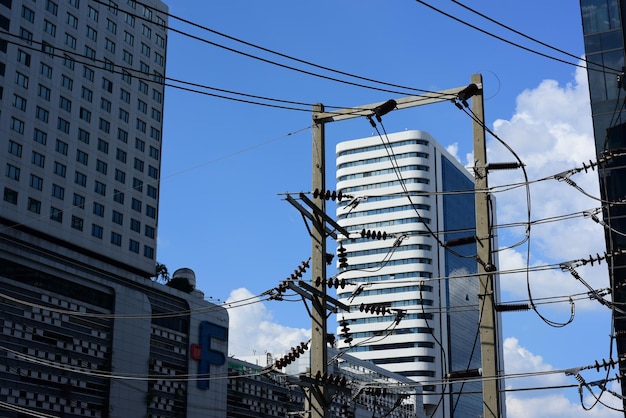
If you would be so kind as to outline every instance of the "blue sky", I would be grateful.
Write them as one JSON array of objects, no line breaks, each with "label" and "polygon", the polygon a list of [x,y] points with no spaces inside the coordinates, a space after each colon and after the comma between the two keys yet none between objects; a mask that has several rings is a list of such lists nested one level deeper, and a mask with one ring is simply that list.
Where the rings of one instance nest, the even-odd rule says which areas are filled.
[{"label": "blue sky", "polygon": [[[311,104],[349,108],[417,93],[414,89],[436,91],[467,85],[473,73],[484,75],[486,124],[519,154],[531,180],[553,175],[595,159],[585,72],[579,68],[541,55],[548,55],[575,64],[577,60],[514,34],[452,2],[429,2],[460,21],[444,15],[416,1],[321,1],[313,2],[232,0],[227,2],[170,1],[170,13],[211,30],[170,19],[170,27],[193,35],[195,39],[171,31],[168,39],[167,77],[219,89],[298,103],[292,110],[247,103],[268,101],[205,89],[206,95],[168,87],[166,93],[157,259],[172,271],[182,267],[192,268],[207,299],[231,302],[257,296],[287,278],[299,264],[310,256],[311,242],[299,212],[284,200],[285,195],[311,189]],[[509,388],[570,385],[578,382],[563,372],[610,358],[610,310],[583,297],[588,289],[568,272],[534,268],[530,274],[502,275],[502,300],[528,300],[527,278],[534,298],[556,298],[560,302],[540,305],[540,314],[549,321],[564,322],[571,316],[567,297],[575,294],[575,319],[562,329],[550,326],[532,311],[508,313],[503,317],[506,374],[548,372],[538,378],[506,380]],[[301,301],[231,304],[230,353],[241,357],[283,351],[307,338],[311,322]],[[465,1],[466,5],[514,29],[575,56],[584,55],[579,2],[523,2]],[[601,226],[580,215],[569,220],[536,225],[531,231],[530,266],[562,263],[605,251]],[[449,102],[389,113],[384,120],[387,132],[415,129],[427,131],[466,164],[472,147],[470,119]],[[623,416],[598,404],[588,412],[581,407],[576,387],[567,389],[509,392],[507,398],[508,417]],[[596,208],[600,203],[555,180],[534,183],[531,188],[532,219],[543,219]],[[357,119],[327,125],[327,186],[334,188],[334,146],[339,141],[373,135],[368,121]],[[497,194],[499,224],[525,221],[525,196],[517,189]],[[505,270],[525,267],[526,246],[500,252],[500,268]],[[606,264],[576,270],[594,288],[608,287]],[[588,193],[598,197],[596,172],[571,177]],[[489,161],[514,161],[513,156],[490,138],[488,144]],[[521,182],[520,172],[506,172],[490,178],[491,186]],[[522,230],[512,228],[499,236],[501,247],[519,240]],[[594,370],[581,373],[589,382],[604,378]],[[461,22],[540,53],[531,53]],[[600,399],[613,407],[619,403],[607,392]],[[401,86],[391,87],[351,77],[347,74]],[[393,93],[354,85],[370,85]],[[586,393],[585,407],[594,405]],[[236,97],[239,101],[214,96]]]}]

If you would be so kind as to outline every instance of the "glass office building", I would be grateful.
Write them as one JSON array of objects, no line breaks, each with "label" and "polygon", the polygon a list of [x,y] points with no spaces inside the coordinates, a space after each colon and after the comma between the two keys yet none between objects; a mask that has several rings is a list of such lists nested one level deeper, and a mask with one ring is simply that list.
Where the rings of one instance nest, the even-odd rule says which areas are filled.
[{"label": "glass office building", "polygon": [[[466,169],[426,132],[412,130],[388,135],[383,140],[379,136],[342,142],[337,145],[337,190],[348,196],[341,201],[336,212],[339,224],[350,232],[350,239],[340,239],[338,245],[346,249],[347,265],[340,269],[348,284],[338,290],[338,299],[350,307],[350,313],[340,311],[337,316],[339,323],[339,346],[351,354],[421,383],[424,393],[423,403],[427,415],[441,417],[482,415],[482,385],[478,382],[462,385],[438,383],[450,372],[478,369],[481,363],[479,330],[478,289],[475,242],[458,245],[447,251],[442,244],[451,240],[475,236],[474,180]],[[341,335],[345,325],[350,329],[349,336]]]},{"label": "glass office building", "polygon": [[[608,162],[600,164],[598,168],[601,194],[603,201],[603,218],[609,226],[605,233],[608,254],[613,254],[617,250],[626,248],[626,205],[611,203],[623,201],[626,195],[626,158],[622,155],[626,147],[626,113],[623,106],[625,94],[624,73],[624,35],[622,27],[626,10],[626,4],[620,0],[580,0],[584,40],[596,150],[598,158],[608,158]],[[610,285],[614,302],[621,304],[626,303],[626,257],[622,255],[608,259]],[[626,315],[614,309],[613,314],[614,335],[621,374],[626,373]],[[622,379],[622,393],[626,393],[626,381]]]}]

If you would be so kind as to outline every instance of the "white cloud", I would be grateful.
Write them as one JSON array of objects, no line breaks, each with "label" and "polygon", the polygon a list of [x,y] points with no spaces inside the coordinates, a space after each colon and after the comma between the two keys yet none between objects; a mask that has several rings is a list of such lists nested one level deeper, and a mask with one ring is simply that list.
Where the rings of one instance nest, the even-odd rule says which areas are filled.
[{"label": "white cloud", "polygon": [[[519,388],[577,385],[578,383],[574,376],[568,376],[562,373],[544,374],[534,377],[507,380],[506,385],[508,391],[506,395],[506,406],[508,418],[520,418],[524,417],[543,418],[580,417],[614,417],[623,416],[623,412],[617,412],[600,404],[595,405],[590,411],[586,411],[579,402],[573,402],[565,396],[565,392],[552,390],[532,391],[511,391]],[[542,357],[534,354],[520,344],[516,338],[507,338],[504,343],[504,353],[506,374],[551,372],[555,369],[549,364],[545,363]],[[619,400],[610,394],[604,394],[601,400],[613,408],[621,408]],[[584,401],[587,408],[591,407],[594,403],[593,396],[586,391]],[[578,387],[573,387],[566,390],[577,396]],[[597,387],[592,387],[597,396],[600,392]],[[584,377],[588,382],[594,380]],[[612,390],[619,391],[615,386]]]},{"label": "white cloud", "polygon": [[[246,359],[253,357],[265,356],[266,352],[274,355],[286,353],[293,347],[310,338],[310,330],[299,328],[292,328],[283,326],[275,322],[271,313],[262,302],[247,289],[239,288],[231,292],[224,306],[228,308],[229,317],[229,355]],[[241,303],[235,303],[239,301],[246,301]]]}]

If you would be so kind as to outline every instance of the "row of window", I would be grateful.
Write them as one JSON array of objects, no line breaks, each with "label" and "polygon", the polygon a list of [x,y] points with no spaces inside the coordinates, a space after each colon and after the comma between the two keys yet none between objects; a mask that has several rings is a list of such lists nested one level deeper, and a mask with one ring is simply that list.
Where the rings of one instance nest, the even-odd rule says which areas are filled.
[{"label": "row of window", "polygon": [[[352,167],[383,162],[389,162],[389,156],[385,156],[383,157],[378,157],[361,160],[342,163],[337,166],[337,169],[340,169]],[[394,155],[394,159],[397,160],[405,158],[420,158],[429,159],[429,153],[419,152],[410,152],[408,153],[402,153]]]},{"label": "row of window", "polygon": [[[27,210],[36,214],[41,214],[42,206],[42,202],[29,196],[26,206]],[[17,205],[18,201],[18,192],[9,188],[5,187],[3,197],[6,202]],[[63,210],[52,205],[50,208],[50,219],[59,223],[63,223]],[[84,219],[76,215],[72,215],[71,220],[71,227],[82,232],[84,223]],[[104,228],[93,222],[91,231],[91,235],[102,240]],[[121,234],[111,231],[111,243],[121,247],[122,238]],[[138,234],[141,230],[141,222],[131,217],[130,229]],[[144,225],[144,233],[148,238],[155,239],[155,228],[148,225]],[[122,225],[123,214],[114,210],[112,213],[112,222]],[[139,253],[139,242],[135,240],[129,239],[129,250],[136,253]],[[96,202],[94,202],[94,213],[102,217],[104,216],[104,207]],[[144,246],[144,256],[150,258],[154,258],[154,251],[152,247]]]},{"label": "row of window", "polygon": [[419,145],[428,146],[428,141],[420,139],[412,139],[408,140],[404,140],[395,142],[390,142],[388,141],[382,144],[353,149],[346,150],[341,152],[336,156],[340,157],[346,155],[358,154],[361,153],[374,151],[383,149],[387,150],[391,147],[397,147],[409,145]]}]

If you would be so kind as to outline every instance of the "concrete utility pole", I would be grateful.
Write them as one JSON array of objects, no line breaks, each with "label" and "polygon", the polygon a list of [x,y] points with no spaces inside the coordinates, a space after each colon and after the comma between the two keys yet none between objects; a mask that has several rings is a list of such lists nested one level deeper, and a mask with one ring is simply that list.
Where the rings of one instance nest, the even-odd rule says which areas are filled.
[{"label": "concrete utility pole", "polygon": [[[493,274],[496,269],[492,262],[492,240],[490,224],[490,196],[488,192],[486,147],[484,121],[483,89],[481,87],[472,98],[472,112],[475,118],[473,124],[475,170],[475,190],[479,191],[475,195],[477,251],[479,282],[479,300],[480,318],[479,327],[481,342],[481,351],[483,386],[483,418],[494,417],[499,418],[501,413],[500,408],[498,372],[498,333],[496,329]],[[482,75],[472,75],[472,83],[482,87]]]},{"label": "concrete utility pole", "polygon": [[[326,282],[326,220],[314,212],[312,226],[312,270],[313,284],[320,283],[315,287],[319,291],[312,295],[312,310],[311,314],[312,320],[311,353],[311,374],[314,378],[315,374],[323,375],[327,374],[327,341]],[[324,111],[323,104],[315,104],[314,109],[312,136],[312,190],[319,190],[323,193],[325,189],[325,123],[316,121],[315,115]],[[308,392],[310,413],[310,418],[327,418],[329,410],[328,404],[329,400],[326,389],[322,383],[315,387],[311,387]],[[313,199],[313,203],[321,212],[325,214],[325,199]],[[316,277],[322,280],[315,281]]]},{"label": "concrete utility pole", "polygon": [[[478,269],[479,274],[480,322],[481,351],[483,367],[483,391],[484,417],[500,417],[500,403],[497,378],[498,366],[497,356],[498,350],[494,303],[493,265],[491,261],[491,238],[489,220],[489,194],[480,192],[476,197],[476,226]],[[327,335],[326,252],[326,222],[330,220],[325,213],[325,199],[314,199],[312,225],[312,275],[314,284],[319,283],[312,294],[311,377],[327,374]],[[484,120],[482,79],[481,75],[472,75],[470,86],[406,97],[395,100],[395,110],[460,99],[459,93],[471,91],[463,101],[472,97],[472,111],[475,118],[473,125],[475,163],[476,168],[475,185],[476,190],[487,190],[486,154]],[[359,117],[371,117],[382,107],[390,102],[381,102],[326,113],[322,104],[316,104],[313,109],[312,156],[312,189],[325,193],[325,124],[332,122]],[[310,418],[328,418],[330,400],[324,383],[313,380],[313,384],[309,389],[309,404]]]}]

